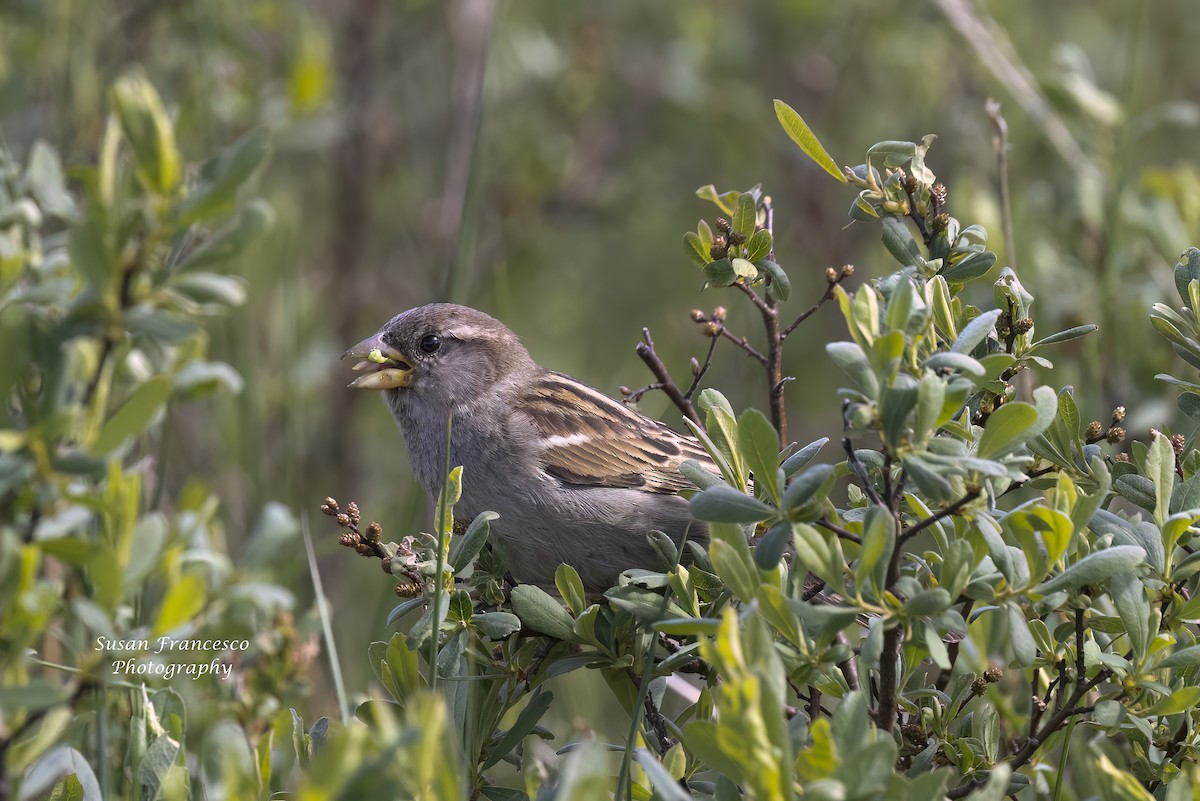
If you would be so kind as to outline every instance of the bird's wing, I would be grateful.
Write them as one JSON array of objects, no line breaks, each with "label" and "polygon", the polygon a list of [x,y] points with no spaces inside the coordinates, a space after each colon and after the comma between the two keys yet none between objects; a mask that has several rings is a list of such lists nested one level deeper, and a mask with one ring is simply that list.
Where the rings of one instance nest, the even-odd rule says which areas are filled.
[{"label": "bird's wing", "polygon": [[648,492],[675,494],[682,490],[695,489],[695,485],[678,472],[678,465],[692,458],[714,473],[720,473],[709,455],[695,439],[684,436],[567,376],[547,371],[529,386],[522,406],[540,435],[543,461],[547,473],[567,484],[641,489]]}]

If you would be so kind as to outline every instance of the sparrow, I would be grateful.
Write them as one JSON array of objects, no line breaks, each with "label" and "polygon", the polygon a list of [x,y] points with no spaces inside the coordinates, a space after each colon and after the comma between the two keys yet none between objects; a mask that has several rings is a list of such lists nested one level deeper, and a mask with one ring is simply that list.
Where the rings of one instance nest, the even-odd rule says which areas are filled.
[{"label": "sparrow", "polygon": [[485,511],[497,512],[490,535],[502,543],[514,579],[552,589],[557,568],[565,563],[575,568],[589,594],[603,593],[627,568],[656,568],[656,557],[646,535],[653,530],[663,531],[679,545],[686,539],[708,546],[707,527],[692,517],[681,491],[697,489],[677,468],[691,458],[715,474],[719,470],[699,442],[681,434],[572,377],[537,365],[514,332],[487,314],[465,306],[439,302],[403,311],[342,356],[359,360],[352,368],[360,374],[349,387],[380,391],[406,443],[413,473],[432,499],[437,497],[444,480],[447,418],[452,415],[449,463],[463,466],[462,495],[454,511],[468,520]]}]

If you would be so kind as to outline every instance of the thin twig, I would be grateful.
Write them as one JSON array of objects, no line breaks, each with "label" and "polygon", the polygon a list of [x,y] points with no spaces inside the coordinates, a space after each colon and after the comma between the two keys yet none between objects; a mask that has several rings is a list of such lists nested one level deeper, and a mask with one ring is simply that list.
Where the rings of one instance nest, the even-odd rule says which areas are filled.
[{"label": "thin twig", "polygon": [[934,524],[953,515],[961,509],[979,497],[982,492],[979,488],[970,491],[957,501],[942,509],[916,524],[903,532],[898,539],[898,546],[901,546],[921,531]]},{"label": "thin twig", "polygon": [[665,365],[655,351],[653,341],[648,328],[643,328],[643,341],[638,343],[635,349],[637,354],[659,381],[662,390],[680,411],[688,418],[698,425],[704,425],[689,398],[685,396],[673,379]]},{"label": "thin twig", "polygon": [[862,543],[861,537],[837,525],[826,519],[822,518],[814,521],[814,525],[824,528],[836,534],[840,538],[858,544]]},{"label": "thin twig", "polygon": [[781,339],[786,339],[797,327],[814,314],[827,302],[834,297],[836,287],[853,272],[846,272],[844,267],[835,280],[828,282],[825,292],[811,307],[803,312],[780,333]]},{"label": "thin twig", "polygon": [[711,367],[716,346],[717,338],[713,337],[711,339],[704,363],[701,365],[700,369],[696,371],[691,385],[688,390],[684,393],[684,397],[690,400],[698,388],[704,376]]},{"label": "thin twig", "polygon": [[733,334],[721,324],[717,335],[728,340],[741,349],[749,356],[759,362],[765,367],[768,365],[768,357],[760,352],[749,344],[747,337]]}]

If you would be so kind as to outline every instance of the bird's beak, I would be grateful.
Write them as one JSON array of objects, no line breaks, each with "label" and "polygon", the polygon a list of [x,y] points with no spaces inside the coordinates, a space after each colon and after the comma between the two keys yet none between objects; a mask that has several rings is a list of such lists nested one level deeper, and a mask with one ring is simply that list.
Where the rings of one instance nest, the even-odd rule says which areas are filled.
[{"label": "bird's beak", "polygon": [[413,372],[412,366],[402,353],[384,343],[380,334],[376,334],[357,344],[345,352],[341,358],[353,357],[360,360],[351,369],[362,374],[349,384],[351,388],[375,390],[394,389],[408,386]]}]

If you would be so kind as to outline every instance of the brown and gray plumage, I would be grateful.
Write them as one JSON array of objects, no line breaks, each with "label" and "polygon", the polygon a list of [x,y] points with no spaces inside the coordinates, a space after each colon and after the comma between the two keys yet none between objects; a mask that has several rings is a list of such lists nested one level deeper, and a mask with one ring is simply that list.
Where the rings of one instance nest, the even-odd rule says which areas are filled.
[{"label": "brown and gray plumage", "polygon": [[362,373],[350,386],[381,391],[406,441],[414,473],[431,497],[437,495],[443,481],[446,418],[453,411],[450,464],[464,466],[463,494],[455,513],[468,519],[488,509],[501,515],[492,524],[493,537],[503,542],[513,576],[520,581],[549,587],[561,562],[575,566],[589,592],[596,593],[612,586],[623,569],[657,565],[646,535],[650,530],[662,530],[678,543],[685,537],[707,546],[707,529],[691,517],[687,502],[677,492],[695,487],[677,469],[684,460],[694,459],[715,473],[717,469],[699,443],[574,379],[536,365],[516,335],[496,319],[476,310],[453,304],[429,304],[399,314],[344,355],[360,359],[354,369]]}]

